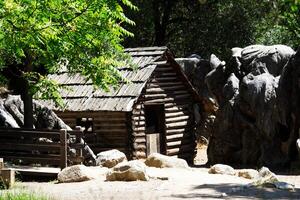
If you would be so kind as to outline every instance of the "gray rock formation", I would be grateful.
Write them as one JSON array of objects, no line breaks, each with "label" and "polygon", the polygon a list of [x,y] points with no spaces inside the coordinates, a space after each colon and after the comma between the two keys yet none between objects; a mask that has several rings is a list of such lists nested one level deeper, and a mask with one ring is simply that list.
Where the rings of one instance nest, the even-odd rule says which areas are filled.
[{"label": "gray rock formation", "polygon": [[299,83],[300,73],[300,50],[296,53],[289,47],[282,45],[267,46],[259,45],[253,45],[243,49],[239,48],[234,48],[232,58],[227,66],[221,64],[207,74],[206,79],[207,87],[217,100],[219,108],[216,114],[216,118],[210,139],[208,150],[208,159],[210,164],[219,163],[235,164],[237,165],[241,164],[250,166],[265,165],[269,167],[284,167],[297,156],[296,143],[298,136],[300,113],[299,105],[300,99],[300,87]]},{"label": "gray rock formation", "polygon": [[[9,95],[4,99],[0,99],[0,127],[14,128],[18,128],[23,126],[24,120],[24,115],[23,102],[19,96],[15,95]],[[67,125],[51,110],[45,107],[34,101],[33,107],[34,111],[34,127],[38,129],[66,129],[71,130],[71,128]]]},{"label": "gray rock formation", "polygon": [[203,135],[206,139],[210,137],[212,125],[215,118],[214,114],[218,107],[217,103],[214,97],[208,89],[205,82],[205,78],[208,73],[215,68],[216,63],[222,63],[216,57],[212,56],[213,63],[210,63],[210,61],[203,59],[197,55],[193,55],[188,58],[177,58],[176,60],[181,66],[183,70],[187,77],[198,93],[202,98],[201,109],[197,106],[194,107],[194,110],[196,118],[197,125],[196,129],[197,135],[196,134],[198,141],[202,140]]}]

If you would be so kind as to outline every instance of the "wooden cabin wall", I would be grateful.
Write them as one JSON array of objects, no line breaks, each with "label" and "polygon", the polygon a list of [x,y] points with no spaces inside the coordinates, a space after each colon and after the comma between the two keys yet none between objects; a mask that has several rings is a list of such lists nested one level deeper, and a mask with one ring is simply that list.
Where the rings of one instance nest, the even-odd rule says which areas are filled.
[{"label": "wooden cabin wall", "polygon": [[184,83],[174,68],[169,64],[166,64],[157,66],[141,95],[139,100],[133,109],[132,118],[132,127],[133,131],[131,137],[133,152],[133,158],[145,158],[147,150],[146,147],[145,119],[144,112],[144,104],[164,104],[165,108],[165,117],[166,125],[165,142],[166,155],[175,156],[186,159],[187,161],[192,162],[195,155],[195,145],[196,147],[194,132],[194,118],[193,107],[194,103],[191,92],[188,90],[188,86]]},{"label": "wooden cabin wall", "polygon": [[113,149],[117,149],[123,152],[129,157],[128,128],[128,118],[129,113],[125,112],[110,112],[106,111],[96,112],[70,112],[67,111],[63,112],[56,112],[59,117],[67,124],[72,128],[75,128],[76,124],[76,120],[79,118],[93,118],[93,134],[88,136],[86,139],[87,144],[89,145],[94,152],[96,154],[102,151]]}]

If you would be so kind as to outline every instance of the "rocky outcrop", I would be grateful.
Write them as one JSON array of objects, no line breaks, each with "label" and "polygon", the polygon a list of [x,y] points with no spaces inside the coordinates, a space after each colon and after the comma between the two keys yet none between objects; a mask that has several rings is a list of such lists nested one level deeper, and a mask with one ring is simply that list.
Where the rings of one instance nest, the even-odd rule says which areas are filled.
[{"label": "rocky outcrop", "polygon": [[291,160],[296,159],[297,153],[296,142],[298,138],[298,134],[300,117],[300,110],[296,102],[300,102],[300,88],[299,84],[300,74],[300,49],[296,53],[289,47],[282,45],[267,46],[259,45],[254,45],[244,48],[234,48],[232,58],[227,64],[221,63],[207,74],[205,80],[208,89],[214,96],[217,101],[219,106],[209,140],[208,155],[209,164],[222,163],[233,165],[256,166],[265,166],[278,168],[287,166]]},{"label": "rocky outcrop", "polygon": [[106,178],[107,181],[139,181],[137,180],[144,181],[148,181],[149,179],[149,177],[146,170],[146,165],[141,161],[137,160],[133,160],[133,161],[119,163],[108,172]]},{"label": "rocky outcrop", "polygon": [[96,165],[106,167],[111,168],[115,166],[119,163],[126,161],[127,161],[126,155],[122,152],[118,151],[120,150],[112,149],[114,150],[110,150],[102,152],[98,154],[97,155],[96,161]]},{"label": "rocky outcrop", "polygon": [[[0,127],[13,128],[18,128],[23,127],[24,119],[24,113],[23,102],[20,97],[21,96],[15,95],[8,95],[7,97],[0,100]],[[66,129],[71,130],[71,128],[62,121],[53,111],[35,101],[33,103],[34,127],[38,129]]]},{"label": "rocky outcrop", "polygon": [[150,167],[165,168],[189,168],[189,167],[186,161],[183,159],[172,157],[171,157],[157,153],[154,153],[150,155],[146,158],[145,164]]},{"label": "rocky outcrop", "polygon": [[73,165],[75,166],[68,167],[64,169],[60,172],[59,173],[57,178],[60,183],[77,182],[86,181],[90,180],[94,178],[89,168],[83,165]]}]

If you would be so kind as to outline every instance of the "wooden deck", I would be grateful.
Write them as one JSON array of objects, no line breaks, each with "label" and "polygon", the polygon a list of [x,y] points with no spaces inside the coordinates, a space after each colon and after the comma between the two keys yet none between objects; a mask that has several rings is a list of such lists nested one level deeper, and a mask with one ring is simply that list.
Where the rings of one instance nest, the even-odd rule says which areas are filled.
[{"label": "wooden deck", "polygon": [[56,177],[57,175],[61,170],[60,168],[48,167],[41,167],[23,166],[7,166],[7,168],[12,169],[21,174],[22,175],[27,176],[31,176],[38,177],[36,176],[47,177]]}]

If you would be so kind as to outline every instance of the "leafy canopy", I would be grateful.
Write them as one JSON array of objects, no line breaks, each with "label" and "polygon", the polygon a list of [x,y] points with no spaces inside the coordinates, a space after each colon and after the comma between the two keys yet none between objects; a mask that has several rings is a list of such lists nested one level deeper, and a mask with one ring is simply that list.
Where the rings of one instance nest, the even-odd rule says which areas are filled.
[{"label": "leafy canopy", "polygon": [[40,98],[51,98],[60,103],[59,87],[55,82],[48,80],[46,76],[39,72],[39,68],[45,68],[48,73],[55,73],[66,69],[72,72],[80,71],[86,78],[91,79],[96,86],[106,89],[112,84],[117,84],[121,77],[117,69],[118,66],[122,65],[125,57],[121,43],[126,36],[132,36],[132,33],[123,28],[124,23],[132,25],[135,23],[125,16],[122,6],[128,7],[134,10],[138,9],[128,0],[22,0],[0,0],[0,70],[10,66],[19,66],[22,76],[26,78],[30,84],[32,94],[40,94]]}]

